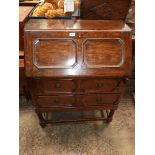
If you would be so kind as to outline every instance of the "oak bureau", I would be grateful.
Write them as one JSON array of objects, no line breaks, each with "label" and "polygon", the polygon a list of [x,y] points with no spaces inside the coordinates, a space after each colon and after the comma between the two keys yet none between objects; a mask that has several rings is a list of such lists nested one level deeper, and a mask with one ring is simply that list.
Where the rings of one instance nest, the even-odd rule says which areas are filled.
[{"label": "oak bureau", "polygon": [[[27,23],[24,30],[25,46],[25,73],[27,78],[30,91],[35,109],[40,121],[40,125],[43,127],[49,123],[53,123],[53,121],[46,118],[44,114],[52,112],[71,111],[76,111],[101,110],[102,117],[96,118],[87,118],[81,120],[103,120],[107,122],[111,122],[115,110],[118,108],[120,98],[125,90],[127,81],[131,74],[132,48],[131,50],[132,45],[131,30],[123,21],[119,20],[66,20],[30,19]],[[106,114],[102,115],[104,110]],[[74,119],[69,121],[75,121]]]}]

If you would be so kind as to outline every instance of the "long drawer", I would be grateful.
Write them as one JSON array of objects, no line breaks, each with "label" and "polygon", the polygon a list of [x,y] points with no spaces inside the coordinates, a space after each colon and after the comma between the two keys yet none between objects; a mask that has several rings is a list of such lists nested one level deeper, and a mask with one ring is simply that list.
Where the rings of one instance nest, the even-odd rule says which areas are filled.
[{"label": "long drawer", "polygon": [[79,107],[102,106],[117,106],[120,98],[120,94],[89,94],[85,95],[63,95],[45,96],[36,96],[35,98],[36,104],[40,107],[44,108],[46,107],[55,108],[64,107],[62,108],[69,107]]},{"label": "long drawer", "polygon": [[108,78],[102,79],[95,79],[89,78],[91,79],[73,79],[75,80],[69,79],[34,79],[33,82],[33,93],[36,95],[45,95],[62,94],[72,94],[70,93],[79,94],[98,93],[121,93],[123,92],[125,88],[125,84],[122,79],[112,79]]}]

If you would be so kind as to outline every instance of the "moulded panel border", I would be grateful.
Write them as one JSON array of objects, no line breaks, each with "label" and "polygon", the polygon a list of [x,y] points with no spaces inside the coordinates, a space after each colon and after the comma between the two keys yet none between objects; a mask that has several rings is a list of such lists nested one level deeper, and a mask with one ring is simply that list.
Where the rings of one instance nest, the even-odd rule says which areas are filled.
[{"label": "moulded panel border", "polygon": [[[33,56],[32,60],[34,65],[39,69],[70,69],[74,68],[77,64],[77,44],[73,39],[67,38],[35,38],[35,40],[33,42],[33,50],[32,48],[33,52]],[[66,41],[64,40],[70,41],[74,44],[75,48],[75,62],[70,66],[41,66],[37,63],[35,55],[35,50],[36,46],[39,42],[41,40],[61,40]]]},{"label": "moulded panel border", "polygon": [[[83,66],[86,66],[88,68],[110,68],[114,67],[117,68],[121,67],[124,63],[125,59],[125,44],[124,40],[123,40],[120,38],[88,38],[84,40],[82,44],[82,60]],[[118,40],[118,42],[120,45],[122,50],[121,51],[121,61],[116,65],[90,65],[85,62],[85,52],[84,47],[87,43],[89,40]]]}]

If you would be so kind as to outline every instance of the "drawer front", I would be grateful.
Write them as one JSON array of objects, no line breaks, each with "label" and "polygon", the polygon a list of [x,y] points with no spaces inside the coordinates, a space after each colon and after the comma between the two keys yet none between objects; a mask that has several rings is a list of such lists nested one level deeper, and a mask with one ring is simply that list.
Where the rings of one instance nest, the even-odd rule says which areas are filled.
[{"label": "drawer front", "polygon": [[81,91],[86,92],[95,92],[99,91],[106,92],[120,92],[120,91],[122,87],[122,83],[120,79],[91,79],[89,80],[82,80],[81,85]]},{"label": "drawer front", "polygon": [[70,93],[74,91],[76,87],[76,86],[73,80],[59,80],[43,79],[36,79],[35,78],[34,83],[35,94],[41,94],[46,95],[54,93]]},{"label": "drawer front", "polygon": [[70,95],[61,95],[63,96],[59,95],[55,95],[57,96],[37,96],[36,99],[36,104],[41,107],[69,107],[74,106],[76,99],[74,96]]},{"label": "drawer front", "polygon": [[90,94],[82,96],[82,102],[84,106],[97,106],[112,105],[117,105],[119,101],[120,95],[121,94]]}]

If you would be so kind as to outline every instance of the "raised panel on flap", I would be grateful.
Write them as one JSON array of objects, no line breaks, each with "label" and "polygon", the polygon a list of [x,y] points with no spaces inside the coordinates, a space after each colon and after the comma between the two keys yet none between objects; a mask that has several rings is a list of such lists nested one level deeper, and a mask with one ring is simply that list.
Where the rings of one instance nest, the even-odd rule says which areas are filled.
[{"label": "raised panel on flap", "polygon": [[83,44],[83,63],[89,68],[93,68],[110,67],[119,67],[124,63],[125,51],[124,47],[124,43],[121,39],[117,38],[94,38],[90,39],[87,39]]},{"label": "raised panel on flap", "polygon": [[77,48],[76,44],[73,40],[69,39],[59,39],[55,38],[53,39],[36,39],[34,43],[33,44],[33,63],[36,67],[40,69],[41,68],[49,69],[52,68],[73,68],[76,64],[77,56],[76,58]]}]

